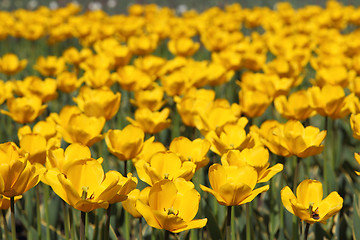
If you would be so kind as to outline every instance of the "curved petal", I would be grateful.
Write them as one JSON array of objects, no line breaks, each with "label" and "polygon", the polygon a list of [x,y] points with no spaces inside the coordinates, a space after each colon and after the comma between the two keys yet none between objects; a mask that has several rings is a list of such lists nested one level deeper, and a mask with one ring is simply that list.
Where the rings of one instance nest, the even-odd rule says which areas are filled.
[{"label": "curved petal", "polygon": [[238,205],[244,204],[250,202],[258,195],[263,192],[267,191],[269,189],[269,185],[267,185],[256,189],[252,191],[250,195],[240,202]]},{"label": "curved petal", "polygon": [[137,199],[135,206],[136,206],[136,210],[143,216],[149,226],[159,229],[162,229],[162,227],[159,223],[157,219],[156,219],[151,207],[143,203],[142,201],[138,200]]},{"label": "curved petal", "polygon": [[292,206],[291,201],[297,201],[297,199],[294,194],[288,186],[285,186],[281,191],[281,199],[284,206],[290,213],[294,214],[294,212]]}]

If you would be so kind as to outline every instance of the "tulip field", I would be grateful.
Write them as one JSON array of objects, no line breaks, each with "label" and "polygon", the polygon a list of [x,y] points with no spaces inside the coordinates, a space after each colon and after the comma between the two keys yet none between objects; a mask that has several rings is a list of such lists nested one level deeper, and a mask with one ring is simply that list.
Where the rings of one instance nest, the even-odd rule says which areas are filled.
[{"label": "tulip field", "polygon": [[166,7],[153,4],[131,4],[119,15],[95,7],[90,9],[78,4],[42,6],[0,11],[0,239],[106,240],[111,239],[169,240],[240,239],[360,239],[360,7],[331,0],[324,6],[316,5],[294,6],[287,2],[278,2],[273,7],[259,6],[250,7],[235,3],[200,10]]}]

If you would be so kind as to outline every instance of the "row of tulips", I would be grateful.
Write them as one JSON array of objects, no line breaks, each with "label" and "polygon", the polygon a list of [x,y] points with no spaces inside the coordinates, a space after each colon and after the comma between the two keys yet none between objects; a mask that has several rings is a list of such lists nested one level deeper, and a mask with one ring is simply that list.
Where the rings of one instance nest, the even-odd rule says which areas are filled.
[{"label": "row of tulips", "polygon": [[[359,189],[354,167],[360,158],[355,152],[360,138],[360,63],[360,43],[356,29],[360,23],[360,9],[330,0],[326,7],[310,6],[294,10],[289,3],[278,3],[275,11],[265,7],[244,10],[238,3],[221,8],[213,7],[201,13],[189,10],[178,17],[172,9],[153,5],[131,5],[127,14],[110,16],[100,10],[80,14],[80,6],[72,4],[55,10],[42,7],[34,11],[18,10],[0,13],[0,37],[6,47],[1,49],[0,68],[4,81],[0,81],[0,94],[2,130],[5,143],[1,144],[0,206],[5,210],[11,207],[12,237],[16,239],[15,202],[19,201],[17,218],[22,220],[28,238],[33,238],[30,216],[32,205],[31,199],[36,199],[37,237],[41,238],[44,218],[47,239],[115,238],[123,234],[124,238],[161,237],[155,229],[164,229],[164,237],[200,239],[219,238],[235,239],[239,237],[268,239],[299,238],[300,233],[307,237],[360,238],[356,225],[360,215],[357,193]],[[63,201],[63,214],[58,229],[50,224],[51,207],[48,202],[55,202],[59,196]],[[19,44],[27,54],[9,52],[14,42]],[[3,235],[8,238],[7,216],[3,210]],[[325,224],[311,231],[310,225],[318,222]],[[45,49],[58,54],[38,56]],[[73,208],[81,212],[80,219],[72,212]],[[349,152],[352,158],[346,158],[342,152]],[[78,235],[73,226],[77,224],[80,228]],[[139,232],[134,232],[134,225],[139,226]],[[138,220],[135,225],[129,214]],[[330,218],[342,210],[335,219]],[[100,209],[108,209],[102,215]],[[148,225],[143,227],[142,218]],[[285,210],[297,217],[291,217]]]}]

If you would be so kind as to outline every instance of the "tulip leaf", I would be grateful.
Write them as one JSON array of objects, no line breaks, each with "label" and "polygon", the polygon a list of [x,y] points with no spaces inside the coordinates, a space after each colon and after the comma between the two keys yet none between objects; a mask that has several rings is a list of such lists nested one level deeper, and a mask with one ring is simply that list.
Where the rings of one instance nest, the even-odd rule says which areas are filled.
[{"label": "tulip leaf", "polygon": [[217,221],[216,221],[214,216],[211,211],[208,207],[205,207],[204,209],[204,213],[206,217],[208,220],[207,225],[206,227],[210,234],[211,238],[215,240],[222,239],[221,231],[220,230]]},{"label": "tulip leaf", "polygon": [[360,222],[360,214],[359,199],[357,195],[358,194],[354,194],[353,207],[354,207],[353,218],[353,236],[355,240],[360,240],[360,227],[359,229],[358,225]]}]

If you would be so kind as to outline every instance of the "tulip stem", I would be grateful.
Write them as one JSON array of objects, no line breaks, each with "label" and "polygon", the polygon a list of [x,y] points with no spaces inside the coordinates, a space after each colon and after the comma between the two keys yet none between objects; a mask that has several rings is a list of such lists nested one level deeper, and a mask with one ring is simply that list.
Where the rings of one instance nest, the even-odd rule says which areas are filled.
[{"label": "tulip stem", "polygon": [[231,225],[230,227],[231,223],[231,210],[232,206],[227,206],[227,211],[226,226],[226,239],[229,240],[231,239]]},{"label": "tulip stem", "polygon": [[251,218],[250,214],[251,216],[250,202],[246,203],[246,239],[249,240],[251,239],[251,227],[250,229],[251,223]]},{"label": "tulip stem", "polygon": [[94,222],[95,229],[94,230],[93,236],[93,240],[98,239],[99,223],[99,217],[97,212],[96,210],[98,209],[95,209],[94,212],[95,217]]},{"label": "tulip stem", "polygon": [[6,214],[5,210],[2,210],[2,214],[3,222],[4,232],[5,238],[6,240],[10,239],[8,237],[8,230],[6,218]]},{"label": "tulip stem", "polygon": [[299,167],[301,158],[300,157],[296,157],[296,163],[294,175],[293,184],[293,192],[296,192],[297,184],[298,184],[299,174]]},{"label": "tulip stem", "polygon": [[37,222],[37,231],[38,239],[41,239],[42,237],[41,221],[40,204],[40,192],[39,187],[40,186],[36,187],[35,192],[36,190],[36,206]]},{"label": "tulip stem", "polygon": [[109,203],[109,205],[106,212],[106,220],[104,232],[104,240],[108,240],[109,238],[110,221],[111,213],[111,206]]},{"label": "tulip stem", "polygon": [[85,217],[86,213],[82,211],[81,210],[80,226],[80,240],[85,240],[85,223],[86,219],[85,221],[86,215]]},{"label": "tulip stem", "polygon": [[139,221],[139,238],[137,239],[142,240],[143,239],[142,232],[142,219],[140,216]]},{"label": "tulip stem", "polygon": [[165,235],[164,239],[166,240],[170,240],[170,232],[166,230],[165,231]]},{"label": "tulip stem", "polygon": [[43,183],[44,197],[44,204],[45,212],[46,226],[46,239],[51,239],[50,236],[50,229],[49,227],[50,223],[49,219],[48,202],[50,193],[49,192],[49,186],[44,184]]},{"label": "tulip stem", "polygon": [[323,189],[324,195],[327,195],[328,191],[328,173],[329,171],[327,162],[329,161],[329,156],[328,149],[331,147],[327,144],[331,141],[327,140],[329,139],[329,134],[328,130],[329,130],[328,122],[329,120],[327,116],[325,118],[325,129],[327,132],[327,136],[325,142],[324,159],[323,163],[324,175],[324,180]]},{"label": "tulip stem", "polygon": [[67,208],[66,204],[64,201],[62,202],[64,213],[64,222],[65,236],[65,240],[68,240],[69,238],[69,212]]},{"label": "tulip stem", "polygon": [[16,240],[16,233],[15,216],[15,204],[14,197],[10,197],[10,201],[11,215],[11,226],[12,236],[12,240]]},{"label": "tulip stem", "polygon": [[310,225],[311,224],[307,223],[306,224],[304,235],[304,240],[307,240],[309,231]]}]

